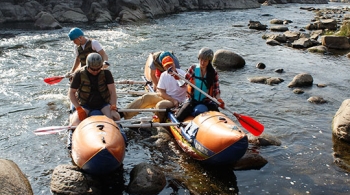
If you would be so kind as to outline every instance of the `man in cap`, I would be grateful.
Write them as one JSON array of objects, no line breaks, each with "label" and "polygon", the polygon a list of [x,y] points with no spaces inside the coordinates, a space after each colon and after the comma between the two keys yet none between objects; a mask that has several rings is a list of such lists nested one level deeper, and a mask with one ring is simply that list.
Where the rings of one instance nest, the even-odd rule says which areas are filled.
[{"label": "man in cap", "polygon": [[155,52],[150,54],[146,62],[145,72],[145,76],[148,80],[152,81],[153,85],[153,90],[155,91],[157,90],[157,86],[161,73],[165,71],[165,70],[162,64],[162,60],[167,56],[170,56],[173,60],[176,68],[180,68],[179,60],[177,58],[172,51],[158,51],[160,52]]},{"label": "man in cap", "polygon": [[82,67],[86,65],[86,59],[89,54],[95,52],[95,53],[99,53],[102,57],[104,66],[106,69],[109,65],[108,61],[108,57],[101,45],[97,40],[93,39],[88,39],[84,36],[84,32],[79,28],[72,28],[68,34],[68,38],[69,37],[72,42],[73,40],[74,46],[75,60],[73,65],[69,73],[73,73],[78,69],[79,65]]},{"label": "man in cap", "polygon": [[68,94],[72,104],[76,109],[72,116],[70,121],[71,125],[75,126],[77,125],[88,116],[89,112],[93,110],[99,110],[106,116],[115,120],[119,120],[120,117],[117,111],[117,99],[116,90],[113,77],[110,71],[106,69],[102,69],[103,65],[103,61],[101,55],[97,53],[92,53],[87,56],[87,65],[77,70],[70,85],[70,88]]},{"label": "man in cap", "polygon": [[[158,92],[157,94],[152,93],[146,94],[138,98],[132,102],[126,107],[129,109],[140,109],[151,108],[155,107],[157,109],[166,109],[168,108],[177,107],[181,104],[186,100],[187,88],[185,84],[177,81],[180,78],[176,78],[170,74],[166,70],[160,76],[159,81],[157,86]],[[175,64],[173,58],[169,56],[165,56],[162,60],[162,65],[165,70],[172,68],[174,70],[179,74],[183,76],[187,73],[180,69],[175,68]],[[166,122],[166,112],[154,112],[158,117],[160,122]],[[129,119],[138,114],[138,112],[125,112],[123,114],[125,119]]]}]

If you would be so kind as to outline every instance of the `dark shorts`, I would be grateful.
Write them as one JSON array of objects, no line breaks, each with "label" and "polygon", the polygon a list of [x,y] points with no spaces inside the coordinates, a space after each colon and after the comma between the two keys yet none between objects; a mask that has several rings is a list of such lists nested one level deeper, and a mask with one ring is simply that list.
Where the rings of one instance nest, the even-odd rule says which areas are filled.
[{"label": "dark shorts", "polygon": [[100,110],[106,106],[110,104],[108,103],[106,103],[101,106],[102,107],[96,108],[91,108],[87,105],[82,105],[83,108],[88,110],[91,111],[96,110]]}]

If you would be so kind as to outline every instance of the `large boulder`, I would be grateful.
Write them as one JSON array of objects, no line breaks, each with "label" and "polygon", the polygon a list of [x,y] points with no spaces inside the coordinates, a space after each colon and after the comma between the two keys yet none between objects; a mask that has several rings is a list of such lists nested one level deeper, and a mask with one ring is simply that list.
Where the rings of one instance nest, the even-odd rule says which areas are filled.
[{"label": "large boulder", "polygon": [[46,30],[53,29],[58,29],[62,28],[62,27],[56,19],[50,14],[46,12],[40,12],[37,17],[38,18],[35,23],[34,26],[40,29]]},{"label": "large boulder", "polygon": [[88,193],[90,189],[90,185],[88,184],[88,180],[86,176],[80,171],[79,167],[72,165],[58,165],[54,170],[52,175],[50,188],[53,193],[62,194],[90,194],[92,193]]},{"label": "large boulder", "polygon": [[213,62],[213,66],[217,68],[219,70],[229,70],[243,68],[245,65],[245,60],[239,55],[231,51],[220,49],[221,50],[217,50],[214,54]]},{"label": "large boulder", "polygon": [[166,184],[166,179],[164,173],[158,168],[152,165],[146,163],[143,163],[136,165],[132,170],[130,174],[130,182],[128,186],[128,192],[131,194],[157,194],[162,191]]},{"label": "large boulder", "polygon": [[322,45],[325,46],[330,49],[334,49],[345,50],[350,49],[350,46],[349,41],[347,37],[333,36],[322,36],[321,39]]},{"label": "large boulder", "polygon": [[23,173],[19,168],[13,161],[5,159],[0,159],[0,194],[5,195],[33,195],[33,193],[32,189],[28,180]]},{"label": "large boulder", "polygon": [[350,99],[345,99],[347,100],[344,100],[336,113],[333,119],[332,128],[332,134],[338,139],[344,140],[350,144]]},{"label": "large boulder", "polygon": [[303,73],[296,75],[293,79],[288,85],[289,88],[298,87],[303,87],[312,86],[313,82],[313,78],[310,74],[306,73]]}]

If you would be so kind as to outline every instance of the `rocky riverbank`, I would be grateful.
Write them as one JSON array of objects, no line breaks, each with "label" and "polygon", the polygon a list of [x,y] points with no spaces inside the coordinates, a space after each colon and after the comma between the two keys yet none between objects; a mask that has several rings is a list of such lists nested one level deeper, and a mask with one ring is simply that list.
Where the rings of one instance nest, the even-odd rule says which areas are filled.
[{"label": "rocky riverbank", "polygon": [[65,0],[59,1],[49,0],[45,1],[37,0],[22,0],[18,1],[10,0],[4,0],[0,2],[0,24],[22,22],[35,23],[35,27],[39,29],[57,29],[62,28],[62,24],[67,23],[113,23],[124,24],[150,20],[154,18],[169,14],[198,10],[211,10],[234,9],[248,9],[259,8],[261,3],[277,4],[294,3],[321,4],[327,4],[329,0],[268,0],[263,2],[256,0],[205,0],[201,1],[183,0],[162,0],[130,1],[126,0],[114,1],[110,1],[104,0],[100,1],[90,0]]}]

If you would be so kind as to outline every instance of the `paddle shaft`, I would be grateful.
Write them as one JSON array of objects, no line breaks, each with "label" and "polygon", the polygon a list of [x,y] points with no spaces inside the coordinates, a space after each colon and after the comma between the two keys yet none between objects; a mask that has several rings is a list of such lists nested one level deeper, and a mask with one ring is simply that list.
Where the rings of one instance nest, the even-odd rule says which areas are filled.
[{"label": "paddle shaft", "polygon": [[166,112],[166,109],[118,109],[118,112]]},{"label": "paddle shaft", "polygon": [[[44,82],[50,85],[52,85],[56,84],[60,82],[65,78],[69,78],[65,76],[54,76],[50,77],[44,78]],[[126,80],[122,80],[120,81],[116,81],[115,84],[147,84],[147,82],[145,81],[140,81]]]},{"label": "paddle shaft", "polygon": [[148,82],[144,81],[140,81],[126,80],[122,80],[120,81],[116,81],[115,84],[145,84]]},{"label": "paddle shaft", "polygon": [[[189,81],[184,77],[174,71],[171,70],[171,67],[169,70],[168,68],[168,72],[171,74],[173,74],[177,76],[181,79],[185,81],[186,83],[190,85],[197,90],[210,99],[219,105],[221,104],[217,99],[212,97],[208,94],[199,88]],[[233,114],[233,112],[229,110],[226,107],[225,109],[229,111]]]},{"label": "paddle shaft", "polygon": [[[77,128],[77,126],[55,126],[51,127],[48,127],[40,128],[34,131],[34,134],[39,135],[55,134],[61,132],[68,130],[72,130]],[[187,123],[153,123],[149,121],[145,122],[141,122],[140,124],[130,124],[122,125],[122,127],[131,128],[140,128],[157,127],[176,126],[179,125],[187,125]],[[117,120],[116,122],[118,122]]]},{"label": "paddle shaft", "polygon": [[[244,128],[245,128],[254,135],[257,136],[259,136],[264,130],[264,126],[257,121],[253,119],[250,117],[241,115],[230,110],[226,107],[222,108],[228,111],[233,114]],[[220,102],[216,99],[212,97],[208,94],[193,84],[185,78],[169,68],[168,71],[170,74],[172,73],[180,78],[197,90],[213,101],[219,105],[220,105]]]}]

